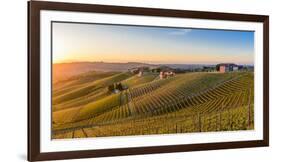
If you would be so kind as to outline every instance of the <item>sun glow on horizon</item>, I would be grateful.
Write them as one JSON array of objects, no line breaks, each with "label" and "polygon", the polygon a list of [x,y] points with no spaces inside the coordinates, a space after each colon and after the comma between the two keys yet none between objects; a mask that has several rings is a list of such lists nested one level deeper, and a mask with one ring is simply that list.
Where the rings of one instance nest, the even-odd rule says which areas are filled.
[{"label": "sun glow on horizon", "polygon": [[122,63],[131,62],[135,62],[161,64],[214,64],[224,62],[234,62],[238,64],[253,64],[254,58],[254,32],[238,31],[212,30],[200,29],[184,29],[170,28],[148,27],[113,25],[82,24],[70,23],[53,23],[53,63],[82,62],[118,62]]}]

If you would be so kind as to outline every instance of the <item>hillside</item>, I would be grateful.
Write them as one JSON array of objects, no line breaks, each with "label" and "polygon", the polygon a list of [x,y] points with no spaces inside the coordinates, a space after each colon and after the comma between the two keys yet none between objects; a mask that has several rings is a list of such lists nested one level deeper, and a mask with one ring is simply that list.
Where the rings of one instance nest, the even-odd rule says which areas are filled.
[{"label": "hillside", "polygon": [[[165,79],[159,79],[157,73],[148,73],[141,77],[135,75],[128,72],[119,72],[108,76],[103,72],[101,77],[97,79],[88,79],[78,82],[80,75],[66,82],[64,86],[53,89],[53,138],[57,139],[64,138],[94,137],[105,136],[133,135],[174,133],[191,132],[212,131],[253,129],[253,98],[254,81],[252,72],[222,73],[214,73],[200,72],[177,74],[176,76]],[[128,87],[118,93],[112,93],[108,91],[108,86],[117,82]],[[87,74],[93,76],[96,74]]]}]

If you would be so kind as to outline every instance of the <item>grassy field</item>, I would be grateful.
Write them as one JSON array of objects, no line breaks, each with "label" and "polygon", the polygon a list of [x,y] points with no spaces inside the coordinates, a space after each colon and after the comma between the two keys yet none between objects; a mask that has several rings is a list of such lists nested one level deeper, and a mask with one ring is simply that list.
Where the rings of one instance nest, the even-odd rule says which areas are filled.
[{"label": "grassy field", "polygon": [[[252,72],[215,73],[201,72],[193,72],[180,74],[164,79],[160,79],[157,73],[149,72],[140,77],[129,72],[87,72],[53,84],[52,99],[52,111],[53,115],[52,124],[52,139],[116,136],[158,134],[197,132],[246,130],[254,129],[254,76]],[[108,88],[116,83],[121,84],[127,88],[114,92]]]}]

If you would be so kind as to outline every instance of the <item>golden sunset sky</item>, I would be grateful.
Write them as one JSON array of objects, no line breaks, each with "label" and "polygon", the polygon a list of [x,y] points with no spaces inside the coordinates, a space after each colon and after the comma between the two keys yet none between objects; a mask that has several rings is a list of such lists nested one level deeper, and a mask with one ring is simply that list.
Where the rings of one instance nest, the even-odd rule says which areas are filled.
[{"label": "golden sunset sky", "polygon": [[138,62],[160,64],[213,64],[225,62],[231,62],[239,64],[253,64],[254,58],[254,32],[246,31],[233,31],[219,30],[197,29],[166,28],[160,27],[129,26],[121,25],[80,24],[76,23],[67,23],[53,22],[52,27],[53,63],[75,62],[92,61],[115,62]]}]

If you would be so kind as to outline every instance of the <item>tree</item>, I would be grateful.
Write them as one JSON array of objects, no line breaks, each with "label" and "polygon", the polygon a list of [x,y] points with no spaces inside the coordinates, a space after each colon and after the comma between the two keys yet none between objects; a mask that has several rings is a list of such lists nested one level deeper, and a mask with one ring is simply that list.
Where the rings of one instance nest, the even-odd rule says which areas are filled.
[{"label": "tree", "polygon": [[117,83],[116,88],[117,89],[121,91],[123,90],[123,87],[121,83]]},{"label": "tree", "polygon": [[112,92],[115,88],[114,84],[110,84],[108,87],[108,91],[111,92]]},{"label": "tree", "polygon": [[220,65],[218,65],[220,64],[216,65],[216,71],[219,71],[220,69]]}]

